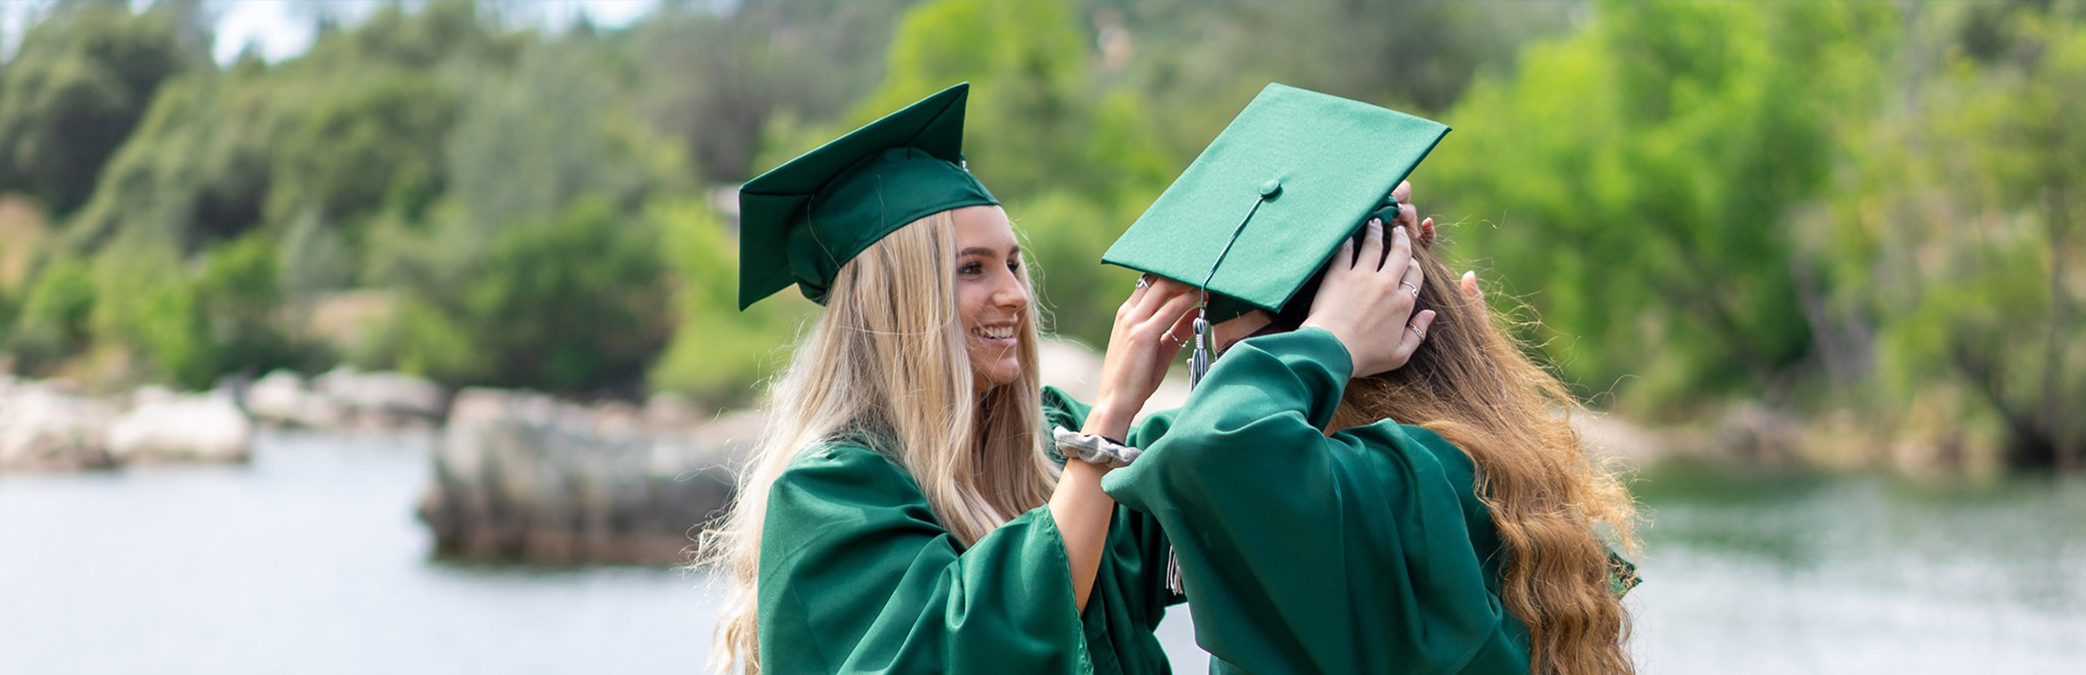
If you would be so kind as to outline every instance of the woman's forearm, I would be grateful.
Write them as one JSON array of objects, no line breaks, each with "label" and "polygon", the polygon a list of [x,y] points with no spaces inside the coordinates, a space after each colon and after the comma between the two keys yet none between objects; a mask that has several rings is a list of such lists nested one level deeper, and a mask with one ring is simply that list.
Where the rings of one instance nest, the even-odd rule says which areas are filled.
[{"label": "woman's forearm", "polygon": [[1082,612],[1088,602],[1100,564],[1113,515],[1115,502],[1100,489],[1101,479],[1107,468],[1070,458],[1049,504],[1051,515],[1063,538],[1072,577],[1075,603]]},{"label": "woman's forearm", "polygon": [[[1052,517],[1064,540],[1071,573],[1076,604],[1082,612],[1089,599],[1106,545],[1109,528],[1113,519],[1115,503],[1101,488],[1101,480],[1109,468],[1075,459],[1067,459],[1064,471],[1049,504]],[[1087,417],[1082,432],[1121,440],[1131,420],[1106,401]]]}]

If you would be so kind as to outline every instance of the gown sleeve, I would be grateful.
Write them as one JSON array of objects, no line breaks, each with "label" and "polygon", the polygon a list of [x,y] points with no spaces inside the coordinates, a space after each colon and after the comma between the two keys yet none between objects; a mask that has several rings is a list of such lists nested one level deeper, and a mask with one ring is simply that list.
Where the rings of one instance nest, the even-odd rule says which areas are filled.
[{"label": "gown sleeve", "polygon": [[779,476],[771,489],[762,537],[758,592],[762,670],[774,673],[942,673],[947,672],[1092,673],[1063,542],[1046,505],[1021,514],[966,548],[937,521],[918,486],[902,468],[865,446],[837,443],[810,450]]},{"label": "gown sleeve", "polygon": [[1200,645],[1220,664],[1253,673],[1326,672],[1527,673],[1523,630],[1490,592],[1458,489],[1437,457],[1392,421],[1323,435],[1352,369],[1349,354],[1329,332],[1305,329],[1245,340],[1219,358],[1170,427],[1136,462],[1105,477],[1103,488],[1128,508],[1151,514],[1173,538]]}]

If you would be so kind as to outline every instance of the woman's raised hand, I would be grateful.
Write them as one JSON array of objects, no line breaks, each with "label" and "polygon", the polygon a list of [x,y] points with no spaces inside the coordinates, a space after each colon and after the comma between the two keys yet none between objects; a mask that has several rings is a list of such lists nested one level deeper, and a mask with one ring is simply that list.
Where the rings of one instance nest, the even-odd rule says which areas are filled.
[{"label": "woman's raised hand", "polygon": [[[1412,256],[1412,237],[1404,227],[1388,227],[1379,219],[1370,219],[1359,252],[1350,238],[1333,256],[1303,326],[1322,328],[1332,333],[1348,350],[1353,363],[1353,378],[1365,377],[1402,367],[1423,340],[1435,314],[1431,309],[1413,313],[1424,277],[1420,264]],[[1385,240],[1387,228],[1391,241],[1386,251]]]},{"label": "woman's raised hand", "polygon": [[1167,279],[1147,275],[1118,310],[1104,359],[1096,404],[1083,431],[1121,440],[1135,415],[1160,384],[1166,372],[1192,333],[1192,320],[1198,297],[1193,287]]}]

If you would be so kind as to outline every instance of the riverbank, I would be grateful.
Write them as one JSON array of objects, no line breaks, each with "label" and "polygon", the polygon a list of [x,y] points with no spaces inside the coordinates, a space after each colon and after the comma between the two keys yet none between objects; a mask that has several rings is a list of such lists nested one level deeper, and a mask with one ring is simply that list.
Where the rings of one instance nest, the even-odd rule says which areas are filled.
[{"label": "riverbank", "polygon": [[[233,465],[140,466],[121,471],[0,475],[0,590],[0,673],[274,673],[290,662],[309,673],[603,672],[697,672],[708,649],[717,595],[705,579],[660,566],[524,566],[458,563],[436,554],[434,538],[414,512],[432,476],[433,436],[258,431],[250,463]],[[1646,470],[1639,485],[1651,520],[1641,567],[1647,581],[1628,596],[1637,625],[1632,649],[1643,671],[1663,674],[1985,672],[2059,675],[2086,661],[2086,576],[2086,479],[2010,479],[1990,486],[1937,489],[1882,478],[1789,473],[1743,476],[1719,468],[1687,472]],[[1186,611],[1176,609],[1160,626],[1177,672],[1203,672]]]}]

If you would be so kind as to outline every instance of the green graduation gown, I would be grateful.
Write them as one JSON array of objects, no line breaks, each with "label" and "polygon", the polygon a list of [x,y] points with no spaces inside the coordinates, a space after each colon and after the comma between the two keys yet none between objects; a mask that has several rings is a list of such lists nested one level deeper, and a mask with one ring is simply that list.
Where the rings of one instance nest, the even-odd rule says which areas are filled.
[{"label": "green graduation gown", "polygon": [[1519,675],[1529,672],[1526,628],[1503,608],[1498,595],[1503,553],[1487,510],[1474,494],[1475,467],[1463,452],[1428,430],[1386,421],[1323,435],[1353,368],[1347,351],[1331,334],[1316,328],[1244,340],[1219,358],[1163,436],[1150,443],[1135,464],[1109,473],[1102,485],[1121,505],[1152,515],[1173,538],[1200,645],[1212,654],[1212,671],[1264,673],[1477,673]]},{"label": "green graduation gown", "polygon": [[[1032,508],[965,548],[938,522],[913,476],[865,442],[836,441],[808,449],[773,483],[762,535],[758,598],[760,659],[766,673],[1089,673],[1138,675],[1170,672],[1167,657],[1153,633],[1172,598],[1163,586],[1167,543],[1158,525],[1146,515],[1117,507],[1097,579],[1084,612],[1077,610],[1064,543],[1047,506]],[[1088,410],[1053,388],[1045,391],[1047,423],[1079,429]]]}]

